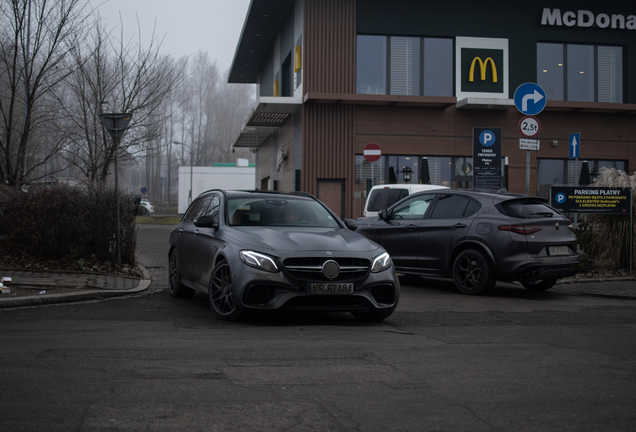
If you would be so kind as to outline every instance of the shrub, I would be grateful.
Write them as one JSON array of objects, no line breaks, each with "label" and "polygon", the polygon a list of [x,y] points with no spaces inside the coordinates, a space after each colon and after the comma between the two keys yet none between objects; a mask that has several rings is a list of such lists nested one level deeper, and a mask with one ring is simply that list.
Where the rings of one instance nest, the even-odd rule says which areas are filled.
[{"label": "shrub", "polygon": [[110,243],[117,230],[116,205],[119,198],[122,253],[122,263],[135,265],[136,230],[132,195],[123,191],[116,192],[113,186],[105,184],[89,184],[79,187],[60,184],[42,186],[33,186],[27,192],[20,189],[5,188],[0,191],[0,235],[4,254],[13,253],[20,253],[47,259],[74,258],[83,258],[94,255],[100,262],[115,258],[109,251]]},{"label": "shrub", "polygon": [[[605,267],[616,269],[622,268],[627,270],[630,266],[630,253],[632,263],[636,263],[636,248],[629,242],[636,239],[636,229],[630,234],[633,225],[629,215],[596,215],[591,217],[585,222],[579,225],[577,232],[577,238],[580,246],[589,257],[593,257],[596,261]],[[600,168],[598,180],[591,186],[631,188],[632,198],[632,212],[631,217],[633,218],[636,211],[636,174],[630,176],[624,172],[611,168]]]}]

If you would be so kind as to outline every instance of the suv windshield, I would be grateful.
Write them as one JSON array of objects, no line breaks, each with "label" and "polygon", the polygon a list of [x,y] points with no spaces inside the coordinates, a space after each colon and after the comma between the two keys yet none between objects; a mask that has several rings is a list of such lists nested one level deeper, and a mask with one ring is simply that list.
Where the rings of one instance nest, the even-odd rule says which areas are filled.
[{"label": "suv windshield", "polygon": [[521,199],[523,200],[510,200],[497,204],[497,209],[503,214],[511,217],[525,219],[542,218],[560,216],[560,214],[555,210],[542,201]]},{"label": "suv windshield", "polygon": [[315,227],[340,228],[339,224],[331,214],[319,203],[313,200],[284,197],[258,198],[248,197],[244,198],[234,198],[228,199],[227,209],[228,213],[228,221],[230,226],[292,226]]}]

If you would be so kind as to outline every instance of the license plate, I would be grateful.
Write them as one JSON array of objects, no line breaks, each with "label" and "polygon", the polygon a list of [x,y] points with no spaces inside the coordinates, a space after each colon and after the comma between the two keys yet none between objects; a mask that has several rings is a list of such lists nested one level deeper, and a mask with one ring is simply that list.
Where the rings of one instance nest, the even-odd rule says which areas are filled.
[{"label": "license plate", "polygon": [[553,256],[556,255],[568,255],[570,254],[570,250],[568,246],[552,246],[554,247],[549,247],[549,255]]},{"label": "license plate", "polygon": [[353,294],[353,283],[312,283],[310,293],[313,294]]}]

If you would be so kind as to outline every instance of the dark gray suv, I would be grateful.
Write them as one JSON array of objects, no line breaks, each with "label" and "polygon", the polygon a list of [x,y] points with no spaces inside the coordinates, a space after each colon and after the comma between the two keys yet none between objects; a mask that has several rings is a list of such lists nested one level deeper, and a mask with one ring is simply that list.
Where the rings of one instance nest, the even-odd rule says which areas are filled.
[{"label": "dark gray suv", "polygon": [[453,278],[459,291],[468,294],[480,294],[491,288],[498,281],[519,281],[527,290],[544,291],[552,287],[559,278],[576,274],[578,266],[577,243],[574,228],[568,219],[540,198],[514,194],[458,190],[441,190],[413,194],[380,212],[378,217],[359,218],[357,232],[382,245],[390,254],[398,273],[409,275],[421,275]]}]

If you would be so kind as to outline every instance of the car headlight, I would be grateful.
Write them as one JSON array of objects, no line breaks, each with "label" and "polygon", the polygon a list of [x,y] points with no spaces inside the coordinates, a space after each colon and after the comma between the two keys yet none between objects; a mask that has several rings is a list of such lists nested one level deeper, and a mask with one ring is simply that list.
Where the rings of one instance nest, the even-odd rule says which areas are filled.
[{"label": "car headlight", "polygon": [[377,273],[385,270],[391,267],[391,259],[388,253],[386,252],[374,258],[371,268],[371,272]]},{"label": "car headlight", "polygon": [[247,250],[243,250],[245,251],[240,251],[240,257],[243,263],[249,266],[262,270],[270,272],[275,272],[279,271],[274,259],[267,255]]}]

